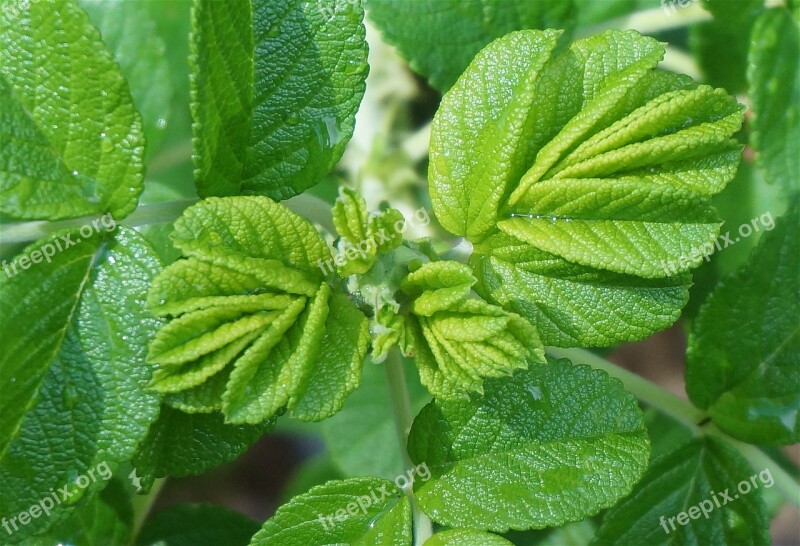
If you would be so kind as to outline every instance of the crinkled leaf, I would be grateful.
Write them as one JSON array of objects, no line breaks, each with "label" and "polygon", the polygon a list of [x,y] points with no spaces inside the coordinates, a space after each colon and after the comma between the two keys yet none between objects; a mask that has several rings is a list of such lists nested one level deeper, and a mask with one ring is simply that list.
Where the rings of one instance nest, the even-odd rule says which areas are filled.
[{"label": "crinkled leaf", "polygon": [[517,32],[494,42],[479,53],[456,83],[444,97],[432,123],[429,174],[431,201],[437,218],[446,229],[458,235],[478,236],[492,227],[501,201],[508,192],[508,185],[519,180],[529,159],[527,136],[540,121],[531,107],[537,96],[534,84],[556,45],[560,33],[548,30],[541,32]]},{"label": "crinkled leaf", "polygon": [[363,12],[359,2],[340,0],[324,5],[296,0],[260,0],[230,3],[196,0],[193,13],[192,56],[192,113],[194,121],[194,153],[196,185],[201,196],[217,195],[262,194],[277,199],[289,198],[316,184],[337,162],[353,132],[355,115],[363,95],[368,71]]},{"label": "crinkled leaf", "polygon": [[[226,259],[256,258],[281,261],[285,266],[296,268],[316,279],[321,279],[322,275],[317,263],[330,255],[323,240],[310,222],[292,212],[284,206],[264,197],[245,197],[232,199],[209,198],[187,209],[176,222],[172,238],[174,243],[184,254],[211,263],[227,264]],[[251,262],[257,265],[261,262]]]},{"label": "crinkled leaf", "polygon": [[0,149],[0,212],[15,218],[30,219],[60,219],[110,211],[117,218],[127,215],[134,209],[142,189],[144,141],[141,118],[134,108],[128,87],[121,71],[86,14],[72,0],[61,2],[19,2],[19,9],[0,9],[0,123],[4,145]]},{"label": "crinkled leaf", "polygon": [[342,481],[334,481],[315,487],[280,507],[253,538],[250,544],[256,546],[279,544],[286,546],[304,546],[311,544],[338,546],[408,546],[412,540],[410,502],[391,481],[375,478],[354,478]]},{"label": "crinkled leaf", "polygon": [[402,290],[415,298],[412,309],[415,314],[422,316],[431,316],[437,311],[445,310],[467,298],[476,281],[470,268],[466,265],[450,261],[440,261],[426,264],[422,267],[410,273],[402,282]]},{"label": "crinkled leaf", "polygon": [[422,383],[437,397],[458,397],[467,392],[482,392],[483,377],[499,377],[511,374],[515,369],[527,367],[529,362],[544,361],[543,347],[536,331],[525,319],[478,299],[468,299],[471,286],[476,282],[468,265],[449,261],[439,261],[426,264],[409,274],[402,284],[402,290],[414,298],[410,306],[411,313],[405,320],[403,333],[410,345],[406,351],[415,355]]},{"label": "crinkled leaf", "polygon": [[271,430],[275,423],[274,418],[255,425],[230,425],[225,423],[223,415],[219,413],[197,414],[188,414],[162,404],[160,416],[152,425],[141,447],[132,462],[137,476],[143,479],[142,485],[148,490],[154,478],[177,477],[200,474],[207,470],[236,459],[260,438]]},{"label": "crinkled leaf", "polygon": [[[312,374],[315,362],[319,359],[322,337],[328,312],[328,300],[331,290],[327,284],[322,284],[318,293],[310,301],[302,316],[288,328],[284,328],[279,319],[257,339],[244,355],[234,363],[223,399],[223,411],[230,422],[255,423],[278,412],[283,407],[294,407],[304,391]],[[296,316],[289,315],[293,323]]]},{"label": "crinkled leaf", "polygon": [[499,536],[484,532],[465,529],[454,529],[437,533],[427,540],[423,546],[505,546],[512,545],[512,543]]},{"label": "crinkled leaf", "polygon": [[628,492],[646,469],[649,452],[649,442],[635,398],[624,391],[621,384],[600,371],[560,360],[519,372],[512,378],[486,380],[484,397],[431,403],[415,419],[409,439],[409,453],[414,463],[426,462],[432,473],[431,480],[415,483],[415,493],[422,509],[436,522],[452,526],[467,524],[477,529],[499,531],[554,526],[581,519],[611,505]]},{"label": "crinkled leaf", "polygon": [[101,464],[116,465],[131,458],[158,412],[158,397],[145,389],[152,373],[144,361],[148,340],[153,336],[160,322],[145,312],[145,298],[150,281],[161,266],[153,251],[135,231],[120,227],[113,239],[104,240],[101,234],[82,240],[54,257],[51,263],[38,263],[7,280],[3,274],[0,298],[11,312],[2,314],[4,338],[2,346],[3,418],[12,417],[2,428],[7,444],[0,457],[0,514],[17,514],[49,494],[49,490],[69,486],[74,494],[59,504],[51,517],[36,519],[19,531],[18,538],[43,530],[68,513],[72,504],[105,485],[100,478],[83,489],[74,480]]},{"label": "crinkled leaf", "polygon": [[187,258],[171,264],[153,281],[148,301],[153,312],[173,319],[157,333],[150,345],[149,360],[159,366],[153,376],[153,388],[166,394],[165,403],[187,413],[207,413],[221,410],[230,424],[258,424],[288,407],[300,418],[319,421],[338,411],[347,395],[358,385],[368,337],[366,317],[344,296],[334,294],[323,280],[319,264],[329,255],[321,236],[309,222],[266,197],[237,197],[233,198],[209,198],[186,210],[176,223],[172,239]]},{"label": "crinkled leaf", "polygon": [[792,444],[800,441],[800,331],[798,312],[800,306],[800,246],[797,235],[800,219],[795,206],[788,215],[778,221],[773,229],[764,234],[759,245],[745,265],[718,285],[702,308],[692,327],[687,354],[687,391],[692,401],[699,407],[706,410],[717,425],[730,434],[747,442]]},{"label": "crinkled leaf", "polygon": [[[771,543],[768,532],[768,521],[764,514],[761,491],[766,485],[760,476],[769,477],[762,471],[755,480],[756,488],[750,480],[755,473],[736,451],[718,441],[707,437],[693,440],[686,445],[654,461],[632,493],[615,506],[605,515],[592,546],[628,544],[668,545],[711,544],[733,544],[745,546],[765,546]],[[747,484],[747,494],[741,494],[737,488],[742,481]],[[680,517],[688,523],[681,526],[676,518],[685,511],[688,515]]]},{"label": "crinkled leaf", "polygon": [[222,544],[226,546],[246,546],[259,527],[257,522],[239,513],[218,505],[188,504],[173,506],[156,514],[148,519],[137,538],[136,546],[218,546]]},{"label": "crinkled leaf", "polygon": [[148,2],[133,2],[122,0],[78,0],[79,5],[85,10],[96,27],[100,30],[103,41],[113,53],[129,86],[135,107],[142,117],[146,139],[146,151],[152,158],[152,152],[157,149],[164,137],[167,122],[171,117],[170,113],[173,90],[166,53],[166,44],[158,32]]},{"label": "crinkled leaf", "polygon": [[361,371],[370,338],[367,319],[345,295],[335,293],[328,302],[329,310],[324,327],[324,333],[321,345],[324,349],[324,366],[320,361],[316,362],[304,392],[292,410],[292,415],[306,421],[320,421],[340,410],[346,399],[360,384]]},{"label": "crinkled leaf", "polygon": [[[432,203],[443,227],[476,243],[473,261],[479,278],[478,293],[508,307],[539,326],[549,343],[606,345],[642,338],[673,323],[687,297],[688,278],[681,274],[700,263],[704,248],[713,242],[720,224],[708,200],[734,176],[740,155],[738,145],[730,138],[742,124],[742,108],[722,91],[695,84],[688,78],[654,69],[664,52],[662,44],[633,32],[612,31],[574,42],[568,50],[554,55],[555,34],[524,30],[494,41],[479,54],[443,100],[432,126],[430,172]],[[580,314],[564,313],[565,305],[578,307]],[[610,324],[608,310],[624,318]]]},{"label": "crinkled leaf", "polygon": [[420,0],[408,1],[386,0],[367,0],[369,18],[383,33],[385,39],[397,47],[414,69],[428,78],[432,85],[443,92],[451,87],[473,58],[484,46],[493,40],[515,30],[541,28],[568,28],[572,26],[575,12],[571,1],[557,0]]},{"label": "crinkled leaf", "polygon": [[353,259],[348,259],[343,266],[338,268],[340,275],[345,276],[356,274],[362,274],[369,270],[374,262],[378,249],[372,238],[369,228],[368,215],[365,199],[355,191],[345,187],[340,187],[339,195],[332,210],[332,219],[336,230],[340,237],[339,243],[337,248],[339,255],[348,256],[348,250],[352,253],[358,252],[360,256]]},{"label": "crinkled leaf", "polygon": [[797,193],[800,189],[800,156],[797,152],[800,147],[800,29],[798,21],[784,7],[766,11],[757,18],[753,27],[750,50],[748,75],[750,96],[753,112],[751,142],[757,153],[756,161],[768,182],[781,184],[788,192]]},{"label": "crinkled leaf", "polygon": [[617,274],[569,263],[507,235],[497,235],[485,246],[492,249],[484,254],[475,254],[471,260],[480,283],[476,288],[477,292],[507,309],[524,317],[536,327],[544,344],[563,347],[578,346],[609,346],[624,341],[632,341],[644,338],[654,332],[667,328],[680,317],[680,309],[687,303],[691,278],[688,274],[660,279],[645,279],[630,275]]}]

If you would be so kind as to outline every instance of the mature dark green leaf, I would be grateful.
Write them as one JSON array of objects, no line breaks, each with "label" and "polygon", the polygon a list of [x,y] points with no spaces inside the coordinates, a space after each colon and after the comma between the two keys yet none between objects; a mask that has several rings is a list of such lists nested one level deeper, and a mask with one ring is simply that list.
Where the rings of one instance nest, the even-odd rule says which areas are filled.
[{"label": "mature dark green leaf", "polygon": [[36,401],[37,392],[51,364],[58,354],[68,330],[78,311],[78,302],[89,278],[103,239],[99,235],[84,241],[77,230],[67,230],[31,244],[10,263],[4,265],[4,275],[0,277],[0,299],[3,303],[2,325],[3,341],[0,348],[0,457],[17,434],[25,414]]},{"label": "mature dark green leaf", "polygon": [[761,489],[772,486],[774,482],[768,470],[755,473],[735,450],[710,437],[694,440],[680,448],[654,461],[643,478],[635,487],[632,493],[615,506],[605,516],[591,546],[607,546],[624,544],[677,545],[721,544],[743,546],[765,546],[771,543],[768,532],[768,519],[764,516]]},{"label": "mature dark green leaf", "polygon": [[259,528],[258,523],[240,513],[229,510],[221,506],[198,504],[196,505],[177,505],[157,513],[145,523],[137,539],[136,546],[221,546],[246,546]]},{"label": "mature dark green leaf", "polygon": [[420,0],[408,1],[386,0],[367,0],[368,16],[382,32],[386,40],[397,47],[414,69],[429,79],[432,85],[443,92],[451,87],[473,58],[482,48],[493,40],[515,30],[542,28],[569,28],[573,25],[575,13],[571,0]]},{"label": "mature dark green leaf", "polygon": [[334,481],[314,488],[279,508],[275,515],[267,521],[251,542],[251,546],[304,546],[312,544],[363,546],[408,546],[411,541],[411,513],[409,500],[390,481],[377,478],[354,478],[342,481]]},{"label": "mature dark green leaf", "polygon": [[256,425],[230,425],[225,423],[223,415],[219,413],[207,413],[188,414],[163,404],[159,417],[152,425],[133,462],[137,476],[144,479],[143,485],[148,489],[154,478],[177,477],[200,474],[205,471],[235,459],[244,452],[261,437],[270,431],[275,423],[275,418]]},{"label": "mature dark green leaf", "polygon": [[355,115],[364,92],[368,67],[362,7],[358,1],[338,0],[323,4],[293,0],[255,0],[251,2],[223,2],[196,0],[193,16],[192,61],[192,109],[194,121],[194,154],[198,192],[201,196],[220,195],[259,194],[278,199],[291,197],[316,184],[337,162],[353,132]]},{"label": "mature dark green leaf", "polygon": [[[0,300],[12,303],[12,313],[3,313],[2,366],[0,376],[6,384],[1,390],[4,400],[3,418],[11,414],[15,419],[2,428],[7,446],[0,456],[0,514],[17,514],[64,487],[67,491],[51,517],[34,519],[14,537],[40,532],[57,521],[82,497],[101,488],[119,462],[130,460],[158,411],[158,397],[144,389],[152,373],[144,361],[148,340],[153,336],[160,322],[144,311],[147,288],[161,266],[153,251],[135,231],[119,227],[114,239],[104,240],[100,234],[81,240],[54,257],[51,263],[40,263],[1,283]],[[80,272],[66,264],[74,260]],[[16,366],[28,360],[36,365]]]},{"label": "mature dark green leaf", "polygon": [[[763,0],[703,0],[703,6],[715,16],[713,20],[689,26],[689,43],[699,63],[707,82],[711,85],[723,87],[731,93],[740,93],[745,91],[747,87],[748,52],[751,42],[751,33],[753,25],[764,5]],[[682,8],[673,1],[670,7],[665,8],[671,15]]]},{"label": "mature dark green leaf", "polygon": [[110,211],[117,218],[127,215],[135,208],[142,189],[144,141],[141,118],[134,108],[127,84],[112,54],[107,50],[86,14],[72,1],[19,3],[19,9],[0,9],[0,122],[4,144],[0,150],[0,212],[12,217],[26,219],[60,219]]},{"label": "mature dark green leaf", "polygon": [[789,193],[800,193],[800,155],[797,151],[800,147],[800,29],[799,24],[785,8],[775,8],[767,11],[759,16],[754,25],[751,42],[748,74],[750,95],[753,111],[752,126],[753,130],[751,142],[757,153],[756,162],[768,182],[780,184]]},{"label": "mature dark green leaf", "polygon": [[484,397],[465,400],[430,403],[416,418],[409,439],[409,453],[415,463],[427,463],[433,476],[429,481],[415,481],[415,493],[421,508],[436,522],[450,526],[469,525],[477,529],[503,532],[509,529],[543,528],[581,519],[611,505],[629,491],[645,470],[649,453],[649,443],[636,400],[622,389],[622,385],[602,372],[560,360],[519,372],[512,378],[486,380]]},{"label": "mature dark green leaf", "polygon": [[774,229],[766,233],[746,264],[739,270],[724,280],[710,296],[693,324],[687,355],[687,391],[694,404],[706,410],[719,427],[734,436],[749,442],[769,444],[775,443],[790,444],[800,441],[800,322],[797,317],[800,306],[800,243],[797,236],[800,218],[796,205],[789,214],[776,222]]},{"label": "mature dark green leaf", "polygon": [[133,511],[130,497],[124,485],[119,478],[113,478],[103,490],[80,505],[67,519],[50,529],[47,533],[25,540],[19,546],[48,546],[69,544],[93,546],[109,546],[129,543],[133,524]]}]

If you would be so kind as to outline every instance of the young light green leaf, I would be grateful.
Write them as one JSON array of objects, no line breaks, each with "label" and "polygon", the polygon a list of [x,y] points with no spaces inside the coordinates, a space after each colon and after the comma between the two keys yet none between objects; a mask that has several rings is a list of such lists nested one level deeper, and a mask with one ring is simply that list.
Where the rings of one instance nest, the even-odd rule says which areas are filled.
[{"label": "young light green leaf", "polygon": [[377,244],[372,244],[373,234],[369,233],[369,219],[365,201],[362,196],[353,190],[340,186],[339,195],[332,210],[332,219],[337,232],[340,237],[337,249],[339,255],[348,256],[348,251],[361,254],[354,259],[349,259],[338,269],[340,276],[348,276],[354,274],[362,274],[368,271],[374,262],[378,249]]},{"label": "young light green leaf", "polygon": [[[209,198],[187,209],[176,222],[172,239],[175,245],[187,256],[191,256],[210,263],[225,265],[227,259],[257,258],[278,261],[289,267],[296,268],[314,280],[322,279],[321,262],[330,256],[322,238],[309,221],[292,212],[284,206],[264,197],[243,197],[234,199]],[[252,262],[256,265],[269,266],[274,265]]]},{"label": "young light green leaf", "polygon": [[653,332],[667,328],[680,317],[680,310],[688,300],[691,277],[687,274],[659,279],[645,279],[630,275],[615,274],[592,268],[569,263],[504,234],[497,234],[485,243],[486,252],[473,255],[471,263],[479,280],[476,291],[507,309],[524,317],[536,327],[544,344],[563,347],[578,346],[609,346],[621,342],[645,338]]},{"label": "young light green leaf", "polygon": [[[2,300],[15,302],[16,315],[3,314],[3,331],[20,333],[3,339],[3,367],[0,377],[11,385],[2,389],[4,400],[21,408],[2,412],[16,419],[3,429],[8,447],[0,455],[0,514],[17,514],[61,488],[68,488],[50,518],[34,519],[17,533],[20,538],[43,531],[69,512],[79,499],[104,487],[104,474],[121,462],[130,460],[158,412],[158,397],[145,389],[152,373],[144,360],[148,340],[153,336],[160,322],[144,311],[147,286],[161,266],[153,251],[135,231],[120,227],[113,239],[104,241],[100,234],[84,239],[54,257],[51,263],[37,263],[2,284]],[[9,366],[33,357],[32,365],[22,368]],[[65,264],[73,259],[81,267],[80,273]],[[51,312],[59,320],[55,322],[47,316]],[[56,284],[71,279],[74,284]],[[18,391],[16,384],[29,386]]]},{"label": "young light green leaf", "polygon": [[788,215],[776,222],[775,227],[764,235],[747,263],[718,286],[701,309],[693,325],[687,352],[687,392],[695,405],[706,410],[717,425],[730,434],[747,442],[770,444],[790,444],[800,441],[800,327],[797,314],[800,303],[800,246],[797,235],[800,218],[796,205]]},{"label": "young light green leaf", "polygon": [[251,538],[259,529],[258,523],[242,514],[218,505],[193,504],[189,505],[184,504],[170,507],[157,513],[146,521],[136,541],[136,546],[218,546],[222,544],[229,546],[247,546]]},{"label": "young light green leaf", "polygon": [[423,546],[508,546],[514,544],[499,536],[489,533],[465,529],[454,529],[437,533],[427,540]]},{"label": "young light green leaf", "polygon": [[326,349],[324,355],[325,365],[317,361],[307,382],[307,387],[292,410],[292,416],[307,421],[320,421],[340,410],[346,399],[360,384],[361,372],[370,338],[367,319],[344,294],[333,294],[328,302],[329,310],[324,327],[324,335],[320,345]]},{"label": "young light green leaf", "polygon": [[800,25],[785,7],[766,10],[757,18],[753,27],[749,57],[748,81],[753,111],[752,145],[757,150],[756,161],[768,182],[781,184],[787,192],[796,193],[800,190],[800,156],[797,152],[800,147]]},{"label": "young light green leaf", "polygon": [[58,219],[108,212],[119,219],[134,210],[142,189],[144,140],[141,119],[134,107],[127,84],[111,53],[107,50],[86,14],[71,0],[54,4],[43,2],[20,3],[21,9],[0,9],[0,116],[2,120],[4,144],[0,153],[0,212],[11,217],[25,219]]},{"label": "young light green leaf", "polygon": [[411,314],[405,319],[404,332],[413,348],[422,382],[435,397],[446,398],[463,396],[465,392],[482,392],[483,378],[509,376],[515,369],[528,367],[529,362],[544,361],[544,352],[536,330],[525,319],[478,299],[468,299],[470,288],[475,282],[469,266],[452,261],[439,261],[426,264],[408,275],[402,284],[402,291],[414,298],[410,306]]},{"label": "young light green leaf", "polygon": [[[514,310],[543,329],[543,334],[558,344],[612,344],[644,337],[672,323],[687,300],[688,279],[682,273],[699,264],[720,226],[709,200],[735,175],[740,150],[731,137],[742,124],[742,108],[722,91],[695,84],[685,77],[653,70],[665,51],[662,45],[637,33],[612,31],[573,43],[567,51],[553,55],[554,36],[545,32],[522,30],[487,45],[444,98],[432,125],[430,173],[432,202],[438,218],[447,229],[474,242],[479,294]],[[562,295],[578,293],[580,314],[565,313]],[[611,309],[625,318],[610,325],[608,312],[597,321],[588,316]]]},{"label": "young light green leaf", "polygon": [[636,399],[624,391],[621,384],[604,373],[561,360],[519,372],[512,378],[486,380],[484,397],[431,403],[415,419],[409,439],[409,454],[414,462],[427,464],[433,476],[429,481],[415,483],[415,494],[422,509],[436,522],[449,526],[469,525],[477,529],[501,532],[510,529],[543,528],[581,519],[611,505],[629,491],[646,469],[649,452],[649,444]]},{"label": "young light green leaf", "polygon": [[765,546],[771,543],[761,498],[761,489],[774,483],[768,470],[755,473],[735,450],[712,438],[707,437],[694,440],[669,454],[656,459],[631,494],[616,505],[606,514],[591,546],[608,546],[622,544],[672,545],[677,544],[733,544],[745,546]]},{"label": "young light green leaf", "polygon": [[252,539],[251,546],[317,544],[336,546],[407,546],[412,542],[410,501],[390,481],[377,478],[354,478],[342,481],[334,481],[315,487],[280,507],[275,514]]},{"label": "young light green leaf", "polygon": [[[442,226],[456,235],[478,236],[491,228],[502,199],[509,190],[509,184],[515,183],[523,173],[528,159],[528,145],[524,137],[539,120],[527,115],[536,97],[534,83],[556,45],[559,35],[556,31],[518,32],[496,41],[478,54],[453,88],[445,95],[432,123],[430,147],[429,188],[434,211]],[[489,71],[494,75],[490,79],[485,76]]]},{"label": "young light green leaf", "polygon": [[167,46],[159,34],[148,2],[132,2],[121,0],[78,0],[78,4],[85,10],[94,24],[100,31],[103,41],[112,52],[129,86],[135,107],[142,117],[147,146],[146,151],[150,158],[163,139],[170,114],[173,91],[166,54]]},{"label": "young light green leaf", "polygon": [[369,18],[383,33],[385,39],[397,47],[403,56],[408,59],[413,69],[426,76],[435,88],[444,91],[451,87],[473,58],[486,44],[510,32],[521,29],[568,28],[572,26],[575,14],[572,1],[554,0],[505,0],[501,2],[486,0],[415,0],[411,2],[399,2],[395,0],[367,0]]},{"label": "young light green leaf", "polygon": [[224,423],[224,417],[221,413],[198,414],[189,414],[179,411],[163,404],[160,415],[150,428],[146,437],[132,462],[138,477],[142,478],[142,484],[147,490],[155,478],[198,475],[209,469],[234,460],[260,438],[271,430],[275,424],[275,419],[268,420],[256,425],[231,425]]},{"label": "young light green leaf", "polygon": [[324,5],[296,0],[259,0],[229,4],[205,0],[196,0],[193,15],[192,54],[192,112],[194,123],[193,139],[196,182],[200,196],[219,195],[260,194],[279,199],[291,197],[316,184],[340,158],[353,131],[355,115],[364,92],[368,69],[363,13],[359,2],[340,0]]},{"label": "young light green leaf", "polygon": [[187,413],[207,413],[221,410],[229,424],[258,424],[288,407],[301,419],[321,420],[338,411],[348,394],[358,385],[368,337],[366,317],[344,296],[333,294],[330,286],[323,281],[320,265],[329,255],[322,237],[309,222],[266,197],[209,198],[186,210],[175,224],[172,240],[187,258],[171,264],[153,281],[147,302],[154,313],[173,318],[150,342],[149,361],[159,365],[153,377],[153,388],[166,394],[165,403]]}]

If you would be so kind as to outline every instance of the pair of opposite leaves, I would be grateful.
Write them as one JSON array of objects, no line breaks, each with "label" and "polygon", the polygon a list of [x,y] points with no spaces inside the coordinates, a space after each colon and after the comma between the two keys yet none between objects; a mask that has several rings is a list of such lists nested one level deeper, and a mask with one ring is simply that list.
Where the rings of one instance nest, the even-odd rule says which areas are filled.
[{"label": "pair of opposite leaves", "polygon": [[[402,327],[407,329],[407,350],[415,351],[423,383],[439,398],[480,390],[482,377],[507,374],[531,361],[543,361],[543,346],[608,345],[641,338],[672,324],[688,298],[689,270],[703,259],[698,249],[716,237],[720,225],[708,200],[734,177],[741,149],[731,137],[742,124],[742,108],[722,91],[693,83],[690,78],[654,69],[665,52],[661,43],[633,32],[611,32],[578,41],[557,54],[558,31],[520,31],[500,38],[483,49],[446,95],[433,121],[430,158],[430,189],[435,215],[449,232],[469,238],[475,249],[468,265],[436,261],[410,273],[402,288],[414,298]],[[322,419],[335,412],[357,384],[369,337],[367,319],[344,295],[331,290],[317,264],[331,259],[324,243],[311,224],[263,196],[208,199],[189,209],[177,223],[173,241],[187,258],[167,267],[151,287],[151,306],[157,314],[174,317],[151,344],[150,359],[159,365],[153,382],[171,404],[185,411],[222,411],[230,422],[260,422],[285,407],[303,419]]]}]

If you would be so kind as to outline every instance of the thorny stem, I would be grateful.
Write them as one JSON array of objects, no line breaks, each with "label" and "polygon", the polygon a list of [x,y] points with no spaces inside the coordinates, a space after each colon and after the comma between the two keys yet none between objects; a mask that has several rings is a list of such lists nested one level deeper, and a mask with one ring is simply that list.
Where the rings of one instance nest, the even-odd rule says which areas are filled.
[{"label": "thorny stem", "polygon": [[[397,348],[392,348],[384,364],[387,380],[390,392],[395,427],[404,467],[408,469],[413,467],[407,448],[408,435],[412,427],[413,417],[410,399],[401,356]],[[429,518],[419,508],[413,493],[412,485],[410,483],[404,491],[411,501],[415,546],[421,546],[432,534],[432,524]]]},{"label": "thorny stem", "polygon": [[786,500],[795,505],[800,506],[797,481],[770,457],[756,446],[744,443],[733,438],[718,429],[715,425],[711,424],[701,427],[697,425],[707,420],[707,415],[693,406],[690,402],[664,390],[655,384],[600,357],[592,352],[582,349],[564,349],[548,347],[547,352],[556,358],[567,358],[574,362],[586,364],[606,372],[621,381],[626,390],[650,406],[672,418],[693,431],[697,435],[705,434],[719,438],[737,449],[755,470],[768,469],[775,480],[775,484]]}]

